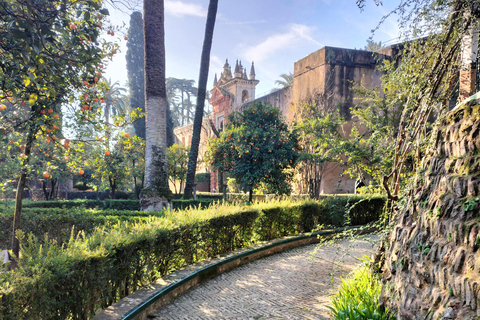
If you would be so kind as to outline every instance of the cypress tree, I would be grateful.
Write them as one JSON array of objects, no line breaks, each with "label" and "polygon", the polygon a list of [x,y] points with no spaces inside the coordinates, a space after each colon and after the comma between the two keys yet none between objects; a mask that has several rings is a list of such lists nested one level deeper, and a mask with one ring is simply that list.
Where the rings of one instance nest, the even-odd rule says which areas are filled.
[{"label": "cypress tree", "polygon": [[[133,109],[141,108],[144,113],[145,109],[145,91],[144,52],[144,43],[143,20],[141,12],[133,12],[130,17],[130,24],[128,37],[126,58],[130,95],[130,104]],[[135,134],[145,140],[145,118],[143,117],[134,122]]]},{"label": "cypress tree", "polygon": [[[130,93],[130,104],[133,109],[141,108],[144,113],[145,109],[145,83],[144,60],[144,37],[143,20],[141,12],[133,12],[131,15],[126,57],[128,77]],[[173,121],[171,117],[171,112],[169,108],[167,108],[167,146],[171,146],[174,142],[173,125]],[[145,118],[143,117],[134,122],[135,134],[145,140],[145,136]]]}]

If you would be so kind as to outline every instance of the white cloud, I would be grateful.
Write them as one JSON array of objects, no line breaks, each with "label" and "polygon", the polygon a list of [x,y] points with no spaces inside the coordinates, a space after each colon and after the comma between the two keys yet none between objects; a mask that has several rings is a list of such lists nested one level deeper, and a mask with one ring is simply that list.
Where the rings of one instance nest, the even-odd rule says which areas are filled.
[{"label": "white cloud", "polygon": [[190,16],[199,17],[207,17],[207,10],[200,5],[191,3],[187,3],[180,1],[170,1],[166,0],[165,3],[165,10],[166,14],[169,14],[178,17]]},{"label": "white cloud", "polygon": [[270,36],[258,45],[248,47],[244,49],[243,56],[250,60],[257,62],[264,60],[276,53],[278,53],[282,50],[297,45],[303,41],[310,42],[321,48],[322,44],[312,38],[311,34],[315,28],[299,24],[291,24],[285,33],[274,34]]},{"label": "white cloud", "polygon": [[223,67],[225,62],[221,60],[218,56],[212,55],[210,58],[210,63],[209,70],[213,73],[220,73],[223,71]]}]

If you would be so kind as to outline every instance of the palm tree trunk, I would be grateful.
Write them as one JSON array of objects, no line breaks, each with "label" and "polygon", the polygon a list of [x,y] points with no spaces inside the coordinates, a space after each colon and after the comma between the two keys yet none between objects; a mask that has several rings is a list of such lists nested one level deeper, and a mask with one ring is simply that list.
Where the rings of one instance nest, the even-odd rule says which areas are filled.
[{"label": "palm tree trunk", "polygon": [[166,208],[170,208],[172,195],[168,183],[166,151],[167,147],[167,107],[165,73],[164,16],[164,0],[144,0],[144,24],[145,46],[145,93],[146,103],[145,107],[146,115],[146,138],[145,161],[145,181],[141,199],[141,208],[145,211],[157,211]]},{"label": "palm tree trunk", "polygon": [[199,85],[197,95],[197,103],[195,113],[191,146],[189,158],[186,182],[184,193],[184,199],[191,199],[192,197],[199,148],[201,131],[204,109],[206,90],[208,77],[210,56],[217,10],[218,6],[218,0],[210,0],[209,5],[202,52],[199,79]]}]

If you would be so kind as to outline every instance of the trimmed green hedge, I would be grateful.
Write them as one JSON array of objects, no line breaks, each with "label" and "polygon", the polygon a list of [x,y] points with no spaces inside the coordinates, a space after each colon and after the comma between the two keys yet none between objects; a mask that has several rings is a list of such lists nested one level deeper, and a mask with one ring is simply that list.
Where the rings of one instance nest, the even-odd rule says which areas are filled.
[{"label": "trimmed green hedge", "polygon": [[[126,221],[96,228],[89,237],[72,239],[63,247],[50,243],[41,244],[33,237],[21,240],[22,252],[18,269],[0,274],[0,316],[2,320],[17,319],[87,319],[97,312],[130,293],[173,270],[206,258],[231,251],[255,242],[310,231],[317,224],[324,224],[330,221],[345,222],[345,218],[356,206],[351,198],[332,198],[319,201],[261,203],[250,206],[239,206],[215,205],[206,210],[192,210],[165,212],[165,217],[150,217],[143,221]],[[382,210],[380,198],[367,200],[362,198],[362,202],[375,202],[375,212],[368,213],[359,211],[353,214],[366,220],[378,218]]]},{"label": "trimmed green hedge", "polygon": [[[294,194],[287,196],[279,196],[272,194],[268,194],[264,195],[252,195],[252,201],[254,202],[258,202],[287,199],[299,201],[303,200],[307,200],[310,198],[309,195],[303,194]],[[227,193],[227,201],[236,202],[248,202],[249,196],[247,193]]]},{"label": "trimmed green hedge", "polygon": [[[103,210],[99,211],[91,209],[79,208],[24,208],[22,213],[21,222],[22,229],[26,234],[31,233],[42,241],[47,233],[49,239],[54,239],[60,244],[67,243],[73,233],[74,235],[83,230],[87,235],[94,231],[95,227],[104,225],[117,223],[120,221],[133,221],[146,220],[146,218],[153,215],[158,216],[163,216],[162,212],[121,211],[117,210]],[[0,214],[0,225],[9,227],[0,229],[0,248],[4,248],[10,243],[12,236],[13,215],[13,208],[9,208]]]},{"label": "trimmed green hedge", "polygon": [[[53,201],[24,201],[23,208],[74,208],[78,207],[90,209],[102,209],[125,210],[140,211],[140,202],[137,200],[69,200],[65,201],[59,200]],[[207,206],[214,202],[216,198],[202,199],[197,199],[195,200],[184,200],[180,199],[176,200],[172,200],[173,209],[184,209],[190,207]]]}]

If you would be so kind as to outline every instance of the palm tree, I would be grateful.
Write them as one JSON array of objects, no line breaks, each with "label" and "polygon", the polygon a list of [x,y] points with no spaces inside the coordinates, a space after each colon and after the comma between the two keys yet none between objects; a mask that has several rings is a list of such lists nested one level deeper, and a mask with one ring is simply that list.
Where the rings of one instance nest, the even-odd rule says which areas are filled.
[{"label": "palm tree", "polygon": [[108,129],[110,121],[110,114],[112,113],[114,117],[121,112],[125,112],[127,108],[127,102],[124,95],[126,89],[120,86],[119,82],[117,81],[112,84],[111,79],[106,81],[106,88],[103,93],[105,102],[104,112],[104,116],[107,127],[106,132],[106,138],[109,139],[110,137],[110,130]]},{"label": "palm tree", "polygon": [[167,90],[167,98],[170,105],[173,106],[173,110],[175,115],[178,120],[178,126],[183,126],[188,124],[192,122],[194,118],[193,109],[194,103],[192,103],[191,98],[197,95],[198,89],[194,86],[195,82],[194,80],[184,79],[171,78],[167,78],[166,82]]},{"label": "palm tree", "polygon": [[145,167],[145,180],[141,198],[141,209],[144,211],[155,211],[170,208],[171,194],[168,183],[166,154],[167,146],[167,104],[165,78],[165,52],[164,29],[164,0],[144,0],[144,25],[145,47],[145,96],[146,130]]},{"label": "palm tree", "polygon": [[203,117],[207,83],[208,77],[210,54],[212,43],[217,10],[218,6],[218,0],[210,0],[208,10],[203,47],[202,52],[199,79],[198,84],[197,103],[196,107],[193,127],[192,140],[189,158],[184,197],[186,199],[191,199],[192,197],[198,154]]},{"label": "palm tree", "polygon": [[281,87],[284,88],[289,87],[293,85],[293,75],[290,71],[289,74],[281,74],[280,77],[283,80],[276,80],[275,83]]}]

